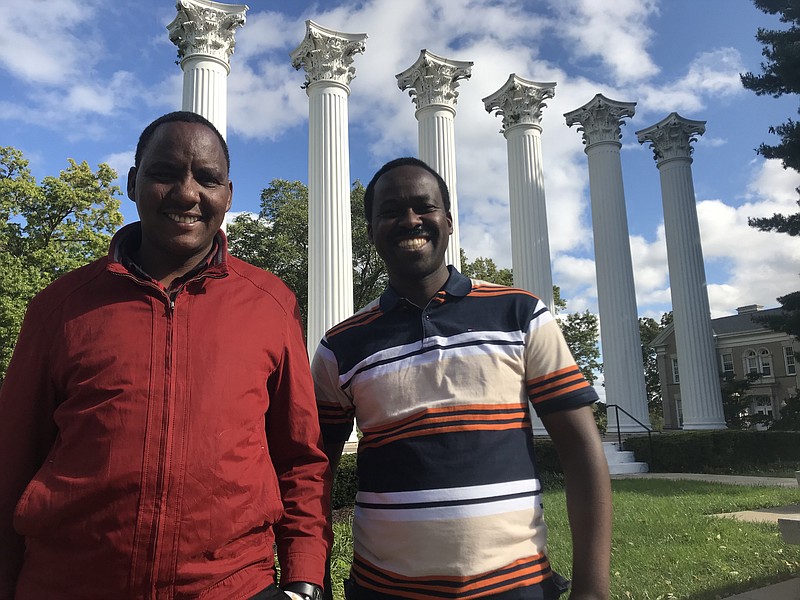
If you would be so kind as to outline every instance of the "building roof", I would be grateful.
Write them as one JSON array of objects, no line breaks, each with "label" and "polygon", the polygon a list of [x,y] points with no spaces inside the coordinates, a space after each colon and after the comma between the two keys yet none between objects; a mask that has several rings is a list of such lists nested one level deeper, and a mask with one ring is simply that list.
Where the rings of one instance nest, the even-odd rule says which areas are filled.
[{"label": "building roof", "polygon": [[712,327],[714,334],[743,333],[750,331],[769,330],[768,326],[754,319],[765,317],[782,315],[784,312],[782,308],[773,308],[764,310],[756,310],[739,314],[716,318],[711,320]]},{"label": "building roof", "polygon": [[[784,310],[780,308],[743,310],[750,307],[741,307],[738,314],[716,318],[711,320],[712,329],[714,336],[730,334],[756,333],[763,331],[770,331],[770,327],[754,319],[764,317],[785,314]],[[653,339],[649,346],[654,347],[664,344],[669,336],[673,334],[675,324],[671,323]]]}]

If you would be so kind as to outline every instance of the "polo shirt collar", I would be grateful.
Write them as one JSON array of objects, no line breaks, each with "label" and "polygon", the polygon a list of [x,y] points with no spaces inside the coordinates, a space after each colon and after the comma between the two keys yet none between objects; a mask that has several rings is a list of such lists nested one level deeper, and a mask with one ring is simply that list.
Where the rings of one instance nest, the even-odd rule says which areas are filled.
[{"label": "polo shirt collar", "polygon": [[[471,279],[461,274],[453,265],[449,265],[448,268],[450,274],[444,285],[438,293],[444,292],[445,296],[458,297],[464,297],[472,290]],[[380,307],[382,312],[388,312],[394,309],[402,302],[408,303],[391,285],[387,285],[386,289],[380,297]]]}]

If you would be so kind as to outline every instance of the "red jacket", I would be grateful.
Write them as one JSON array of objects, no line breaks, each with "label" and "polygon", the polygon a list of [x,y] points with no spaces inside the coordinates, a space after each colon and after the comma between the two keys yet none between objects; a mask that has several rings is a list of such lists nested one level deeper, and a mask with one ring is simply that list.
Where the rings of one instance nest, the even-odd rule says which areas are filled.
[{"label": "red jacket", "polygon": [[321,584],[329,541],[323,483],[327,462],[322,452],[311,378],[294,295],[277,277],[228,255],[223,235],[218,236],[220,250],[210,266],[189,280],[171,300],[161,286],[133,275],[117,260],[120,240],[139,231],[135,223],[116,234],[107,257],[61,277],[31,302],[0,396],[0,600],[12,598],[15,579],[17,599],[201,598],[230,600],[248,598],[274,581],[273,546],[276,537],[283,582],[302,581]]}]

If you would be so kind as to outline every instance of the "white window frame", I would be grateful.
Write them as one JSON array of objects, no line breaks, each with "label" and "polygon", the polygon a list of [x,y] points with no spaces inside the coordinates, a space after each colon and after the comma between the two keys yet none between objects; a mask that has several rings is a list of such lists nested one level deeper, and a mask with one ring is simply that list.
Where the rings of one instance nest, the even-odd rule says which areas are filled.
[{"label": "white window frame", "polygon": [[678,365],[678,361],[677,357],[672,357],[672,377],[673,383],[678,384],[680,383],[679,369]]},{"label": "white window frame", "polygon": [[[722,370],[723,374],[734,374],[735,372],[734,361],[732,352],[724,352],[720,355]],[[729,360],[726,360],[726,357],[729,357]],[[731,368],[726,368],[729,366]]]},{"label": "white window frame", "polygon": [[785,367],[787,375],[796,375],[797,372],[795,355],[793,347],[789,346],[783,346],[784,359]]}]

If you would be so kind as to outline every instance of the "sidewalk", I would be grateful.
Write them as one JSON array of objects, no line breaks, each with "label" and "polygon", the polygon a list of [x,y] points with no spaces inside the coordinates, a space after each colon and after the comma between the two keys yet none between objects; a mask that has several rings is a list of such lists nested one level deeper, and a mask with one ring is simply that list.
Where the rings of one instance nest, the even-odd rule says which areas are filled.
[{"label": "sidewalk", "polygon": [[[720,475],[685,473],[639,473],[635,474],[612,475],[612,479],[635,478],[643,478],[673,480],[690,480],[750,486],[764,486],[797,487],[799,482],[794,478],[782,478],[730,475]],[[800,577],[795,577],[786,581],[726,598],[723,600],[800,600]],[[800,503],[787,506],[715,515],[719,517],[732,518],[754,522],[768,522],[777,523],[779,518],[793,518],[800,519]]]}]

